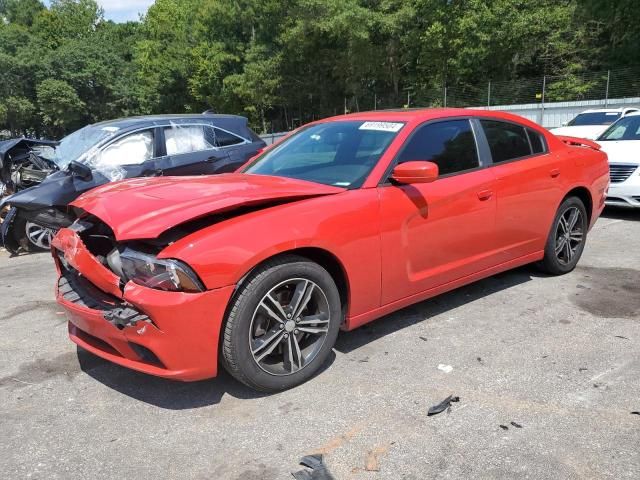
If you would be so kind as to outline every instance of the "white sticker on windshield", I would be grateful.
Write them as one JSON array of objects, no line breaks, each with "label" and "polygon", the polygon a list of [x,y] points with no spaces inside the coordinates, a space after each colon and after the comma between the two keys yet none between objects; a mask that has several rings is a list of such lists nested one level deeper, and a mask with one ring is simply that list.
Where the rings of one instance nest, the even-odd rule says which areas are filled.
[{"label": "white sticker on windshield", "polygon": [[120,129],[118,127],[110,126],[105,126],[107,127],[103,127],[102,130],[108,132],[116,132]]},{"label": "white sticker on windshield", "polygon": [[382,122],[365,122],[358,128],[361,130],[371,130],[393,132],[397,132],[403,127],[404,123]]}]

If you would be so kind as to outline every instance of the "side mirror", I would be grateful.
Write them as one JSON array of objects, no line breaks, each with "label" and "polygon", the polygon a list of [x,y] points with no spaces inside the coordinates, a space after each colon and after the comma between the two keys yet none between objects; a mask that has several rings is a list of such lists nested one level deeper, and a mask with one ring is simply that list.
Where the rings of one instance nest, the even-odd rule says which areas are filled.
[{"label": "side mirror", "polygon": [[562,122],[561,126],[565,127],[566,126],[567,126],[569,122],[567,121],[563,122]]},{"label": "side mirror", "polygon": [[392,172],[391,178],[396,182],[400,184],[408,184],[429,183],[434,181],[438,178],[439,170],[438,165],[432,162],[426,161],[410,161],[397,165]]},{"label": "side mirror", "polygon": [[73,174],[76,175],[83,180],[87,181],[92,178],[92,173],[91,168],[86,165],[81,163],[74,160],[75,161],[71,161],[68,167],[69,171]]}]

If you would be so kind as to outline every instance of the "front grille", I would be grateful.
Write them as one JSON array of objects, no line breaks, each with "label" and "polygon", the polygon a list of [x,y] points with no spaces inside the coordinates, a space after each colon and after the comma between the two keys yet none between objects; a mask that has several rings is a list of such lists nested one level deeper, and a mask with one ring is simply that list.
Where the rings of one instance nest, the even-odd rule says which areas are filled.
[{"label": "front grille", "polygon": [[107,294],[98,289],[76,272],[64,270],[58,282],[58,288],[60,293],[64,299],[72,303],[88,308],[97,310],[108,311],[118,308],[121,304],[118,299]]},{"label": "front grille", "polygon": [[610,177],[611,183],[619,183],[623,182],[629,178],[638,167],[638,165],[624,164],[610,164]]}]

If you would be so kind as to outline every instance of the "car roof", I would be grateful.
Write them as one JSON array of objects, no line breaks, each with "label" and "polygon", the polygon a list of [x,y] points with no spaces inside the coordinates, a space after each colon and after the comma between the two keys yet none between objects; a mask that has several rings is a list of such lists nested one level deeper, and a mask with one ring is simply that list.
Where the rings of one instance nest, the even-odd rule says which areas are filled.
[{"label": "car roof", "polygon": [[613,108],[593,109],[589,109],[582,112],[579,114],[590,113],[621,113],[625,111],[625,110],[637,108],[639,107],[622,107],[620,108]]},{"label": "car roof", "polygon": [[157,115],[137,116],[104,121],[90,125],[93,127],[110,127],[118,130],[123,133],[148,127],[161,126],[174,124],[178,125],[183,124],[189,124],[205,122],[210,123],[217,127],[230,132],[243,138],[251,142],[262,142],[258,135],[249,128],[247,117],[237,115],[215,114],[206,113],[202,114],[173,114]]},{"label": "car roof", "polygon": [[489,117],[511,121],[541,128],[540,126],[523,117],[503,111],[459,108],[410,108],[404,109],[380,110],[354,113],[326,118],[319,122],[323,122],[339,120],[382,121],[420,122],[451,117]]},{"label": "car roof", "polygon": [[231,120],[233,119],[246,122],[246,118],[241,116],[232,115],[210,114],[167,114],[163,115],[158,115],[136,116],[116,119],[99,122],[91,125],[96,126],[107,126],[116,127],[122,129],[132,127],[141,127],[149,125],[164,124],[174,121],[199,121],[206,120],[210,121],[221,120]]}]

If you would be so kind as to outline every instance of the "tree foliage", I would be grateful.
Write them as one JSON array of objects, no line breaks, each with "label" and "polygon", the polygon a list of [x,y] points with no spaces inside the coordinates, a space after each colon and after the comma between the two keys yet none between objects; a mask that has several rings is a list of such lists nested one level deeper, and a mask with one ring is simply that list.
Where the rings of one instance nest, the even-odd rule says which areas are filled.
[{"label": "tree foliage", "polygon": [[118,24],[105,20],[104,13],[95,0],[53,0],[46,5],[38,0],[0,0],[0,133],[60,136],[87,123],[132,114],[196,112],[211,108],[219,112],[247,115],[256,129],[289,128],[318,117],[349,111],[414,104],[437,105],[444,87],[484,95],[477,87],[490,81],[510,81],[524,89],[526,78],[549,76],[548,99],[578,98],[603,81],[602,76],[584,77],[585,72],[640,64],[640,11],[632,0],[568,0],[561,2],[545,0],[289,0],[157,0],[140,22]]}]

